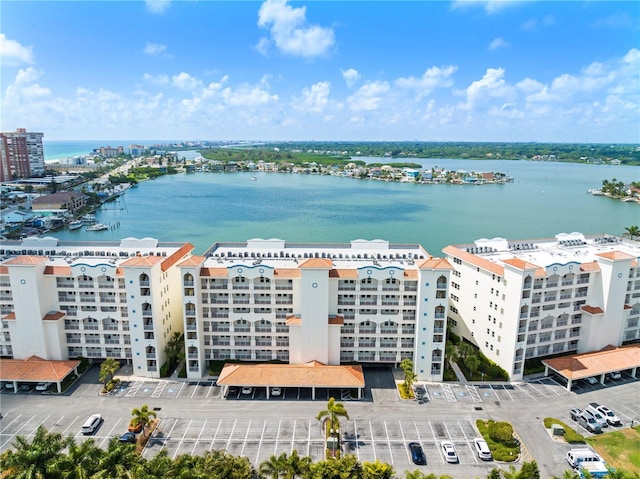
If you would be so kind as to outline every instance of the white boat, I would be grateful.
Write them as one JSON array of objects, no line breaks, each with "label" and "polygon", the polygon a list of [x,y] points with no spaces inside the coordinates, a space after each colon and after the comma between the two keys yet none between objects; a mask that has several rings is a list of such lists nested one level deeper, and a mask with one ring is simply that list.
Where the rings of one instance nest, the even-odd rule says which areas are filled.
[{"label": "white boat", "polygon": [[80,218],[83,223],[86,224],[96,223],[96,219],[95,215],[91,214],[85,214]]},{"label": "white boat", "polygon": [[107,230],[109,227],[107,225],[100,223],[96,223],[86,228],[86,231],[96,231]]},{"label": "white boat", "polygon": [[257,181],[257,177],[253,176],[249,179],[251,179],[251,181]]},{"label": "white boat", "polygon": [[67,226],[69,230],[76,230],[82,227],[83,226],[83,222],[79,220],[74,220],[70,222],[69,222]]}]

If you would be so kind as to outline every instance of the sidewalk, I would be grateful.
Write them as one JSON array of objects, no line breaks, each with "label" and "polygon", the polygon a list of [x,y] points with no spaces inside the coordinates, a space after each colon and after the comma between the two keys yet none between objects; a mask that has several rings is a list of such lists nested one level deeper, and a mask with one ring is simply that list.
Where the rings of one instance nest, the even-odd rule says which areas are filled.
[{"label": "sidewalk", "polygon": [[459,383],[465,385],[468,383],[463,373],[457,363],[453,362],[450,361],[449,363],[456,375]]}]

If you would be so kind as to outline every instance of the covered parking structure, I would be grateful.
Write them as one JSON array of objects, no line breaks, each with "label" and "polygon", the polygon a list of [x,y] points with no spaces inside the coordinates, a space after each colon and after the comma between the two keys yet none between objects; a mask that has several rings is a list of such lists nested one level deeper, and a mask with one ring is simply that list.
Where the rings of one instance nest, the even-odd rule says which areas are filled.
[{"label": "covered parking structure", "polygon": [[362,399],[362,390],[365,384],[362,366],[358,365],[326,365],[317,361],[312,361],[302,364],[235,364],[227,363],[222,370],[217,381],[218,385],[224,387],[224,394],[230,386],[241,387],[265,387],[269,399],[270,387],[307,387],[312,389],[312,399],[315,399],[315,392],[317,388],[334,388],[357,389],[358,399]]},{"label": "covered parking structure", "polygon": [[58,393],[61,393],[61,385],[64,380],[69,374],[74,373],[78,375],[77,369],[81,362],[78,360],[46,360],[36,356],[31,356],[23,360],[13,359],[0,359],[0,381],[13,383],[14,392],[18,392],[18,383],[30,383],[47,382],[56,384]]},{"label": "covered parking structure", "polygon": [[545,366],[545,376],[549,376],[551,370],[567,380],[567,390],[571,391],[573,381],[599,376],[600,383],[604,384],[606,374],[619,371],[630,370],[631,376],[635,378],[640,362],[640,344],[627,345],[629,346],[617,347],[610,345],[599,351],[543,360],[542,362]]}]

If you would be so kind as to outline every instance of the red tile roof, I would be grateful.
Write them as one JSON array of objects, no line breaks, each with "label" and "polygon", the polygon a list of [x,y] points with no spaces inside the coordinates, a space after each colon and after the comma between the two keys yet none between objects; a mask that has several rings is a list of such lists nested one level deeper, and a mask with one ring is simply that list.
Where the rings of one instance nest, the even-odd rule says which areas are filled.
[{"label": "red tile roof", "polygon": [[220,386],[254,386],[258,387],[269,386],[292,387],[298,386],[305,387],[328,387],[361,388],[365,385],[362,367],[358,365],[344,366],[327,366],[315,360],[305,364],[226,364],[223,369],[217,381]]},{"label": "red tile roof", "polygon": [[298,269],[294,268],[275,268],[274,271],[274,277],[279,278],[298,278],[301,276],[301,272]]},{"label": "red tile roof", "polygon": [[7,314],[7,315],[1,318],[4,320],[15,320],[16,318],[15,312],[13,310],[12,312]]},{"label": "red tile roof", "polygon": [[603,314],[605,310],[601,309],[603,308],[586,305],[584,305],[580,308],[584,311],[592,315],[599,314]]},{"label": "red tile roof", "polygon": [[591,272],[600,271],[600,266],[597,262],[593,261],[594,262],[583,263],[581,264],[580,269],[581,271],[586,272]]},{"label": "red tile roof", "polygon": [[446,259],[440,258],[431,258],[424,261],[420,264],[418,264],[418,268],[423,269],[430,269],[451,270],[455,269],[451,265]]},{"label": "red tile roof", "polygon": [[539,266],[534,264],[518,258],[510,258],[502,260],[502,262],[510,265],[518,269],[523,270],[532,270],[543,269]]},{"label": "red tile roof", "polygon": [[58,311],[53,311],[48,313],[41,319],[48,321],[56,321],[62,318],[66,315],[64,312]]},{"label": "red tile roof", "polygon": [[81,363],[77,360],[60,361],[50,360],[45,360],[36,356],[32,356],[24,360],[10,359],[0,359],[0,378],[4,381],[56,382],[61,381],[68,375]]},{"label": "red tile roof", "polygon": [[299,264],[299,268],[304,268],[327,269],[331,269],[333,265],[333,261],[329,259],[319,258],[311,258]]},{"label": "red tile roof", "polygon": [[46,266],[45,269],[44,274],[49,275],[56,275],[69,276],[73,273],[70,266]]},{"label": "red tile roof", "polygon": [[200,276],[203,277],[212,277],[223,278],[227,277],[228,271],[227,273],[227,268],[223,267],[221,268],[201,268],[200,272]]},{"label": "red tile roof", "polygon": [[175,252],[166,258],[162,263],[161,268],[163,272],[166,271],[191,252],[195,247],[191,243],[186,243]]},{"label": "red tile roof", "polygon": [[29,266],[38,264],[44,262],[48,261],[48,258],[40,256],[21,255],[10,259],[4,262],[5,265],[10,265]]},{"label": "red tile roof", "polygon": [[566,378],[576,380],[615,371],[629,369],[635,367],[640,367],[640,344],[635,344],[621,347],[608,346],[599,351],[550,359],[542,360],[543,363]]},{"label": "red tile roof", "polygon": [[442,251],[444,252],[486,270],[499,275],[504,275],[504,267],[493,262],[460,249],[454,246],[448,246]]},{"label": "red tile roof", "polygon": [[0,265],[0,274],[9,274],[9,272],[8,267],[4,265]]},{"label": "red tile roof", "polygon": [[285,323],[288,325],[298,325],[302,323],[302,318],[299,316],[291,315],[286,318]]},{"label": "red tile roof", "polygon": [[596,256],[599,256],[603,258],[608,259],[612,261],[627,260],[631,260],[635,259],[635,257],[626,253],[619,251],[612,251],[608,252],[596,254]]},{"label": "red tile roof", "polygon": [[201,256],[194,255],[190,257],[181,262],[178,266],[181,267],[196,267],[202,264],[206,258],[203,256]]}]

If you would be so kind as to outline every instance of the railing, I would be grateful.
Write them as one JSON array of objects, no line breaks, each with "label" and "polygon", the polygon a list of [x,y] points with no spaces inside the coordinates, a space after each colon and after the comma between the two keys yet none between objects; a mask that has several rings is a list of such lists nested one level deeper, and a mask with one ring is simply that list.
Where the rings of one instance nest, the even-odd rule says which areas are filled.
[{"label": "railing", "polygon": [[582,278],[577,280],[577,284],[584,284],[589,282],[589,279],[587,278]]},{"label": "railing", "polygon": [[539,303],[541,302],[541,298],[539,297],[535,297],[533,298],[532,299],[532,303]]},{"label": "railing", "polygon": [[[386,306],[398,306],[399,304],[399,300],[382,300],[381,303],[381,305]],[[365,304],[363,303],[362,303],[360,304]]]},{"label": "railing", "polygon": [[228,289],[228,284],[210,284],[210,285],[209,289],[213,289],[217,290]]},{"label": "railing", "polygon": [[276,326],[276,333],[285,333],[289,331],[289,330],[288,326]]},{"label": "railing", "polygon": [[404,289],[405,292],[416,292],[417,290],[417,285],[411,285],[405,284]]},{"label": "railing", "polygon": [[436,284],[436,288],[439,289],[446,289],[447,285],[448,284],[443,282],[439,282]]},{"label": "railing", "polygon": [[443,334],[444,332],[444,328],[434,328],[433,331],[436,334]]},{"label": "railing", "polygon": [[251,345],[251,341],[249,340],[236,340],[238,339],[234,340],[234,344],[237,346],[249,346]]},{"label": "railing", "polygon": [[547,288],[553,288],[558,286],[558,282],[548,282],[547,284]]},{"label": "railing", "polygon": [[78,330],[80,329],[79,324],[67,324],[69,325],[65,325],[65,329],[70,330]]},{"label": "railing", "polygon": [[81,343],[81,339],[79,338],[68,338],[67,341],[67,343],[71,344],[72,343]]},{"label": "railing", "polygon": [[268,347],[272,346],[272,341],[270,340],[256,340],[255,346],[263,346],[265,347],[268,346]]},{"label": "railing", "polygon": [[250,328],[248,327],[234,327],[234,332],[250,332]]},{"label": "railing", "polygon": [[249,288],[249,286],[248,285],[238,284],[233,284],[232,290],[248,290]]},{"label": "railing", "polygon": [[89,324],[84,324],[83,327],[84,330],[97,330],[99,329],[97,325]]},{"label": "railing", "polygon": [[[145,317],[152,317],[152,310],[143,310],[142,312],[142,316]],[[190,312],[188,310],[186,314],[189,315]],[[192,313],[195,314],[195,312]]]},{"label": "railing", "polygon": [[115,303],[116,301],[116,299],[115,298],[107,297],[100,297],[100,302],[107,303]]},{"label": "railing", "polygon": [[445,313],[443,312],[436,312],[435,315],[435,319],[444,319],[445,317]]},{"label": "railing", "polygon": [[260,327],[256,326],[255,328],[255,332],[265,333],[266,332],[270,332],[272,331],[272,327],[270,326],[264,326]]},{"label": "railing", "polygon": [[197,324],[193,323],[190,323],[186,325],[186,329],[189,331],[193,331],[197,330]]},{"label": "railing", "polygon": [[271,289],[271,286],[268,284],[257,284],[255,285],[254,286],[254,290],[267,290]]},{"label": "railing", "polygon": [[86,338],[85,341],[85,343],[90,344],[100,344],[100,339],[98,338]]},{"label": "railing", "polygon": [[103,325],[103,329],[106,330],[118,330],[118,325],[116,324],[114,325]]},{"label": "railing", "polygon": [[556,301],[556,296],[554,295],[550,296],[545,296],[545,302]]},{"label": "railing", "polygon": [[256,299],[254,302],[254,304],[265,304],[270,305],[271,303],[271,299]]},{"label": "railing", "polygon": [[227,327],[217,326],[212,326],[211,329],[212,332],[229,332],[231,328]]},{"label": "railing", "polygon": [[185,280],[183,285],[186,287],[194,287],[194,281],[192,280]]},{"label": "railing", "polygon": [[364,327],[360,327],[359,330],[359,334],[375,334],[376,332],[376,328]]},{"label": "railing", "polygon": [[380,332],[382,334],[397,334],[398,332],[398,328],[394,327],[390,328],[386,327],[381,327]]},{"label": "railing", "polygon": [[357,343],[360,348],[367,347],[375,347],[375,340],[373,341],[365,341],[361,340]]},{"label": "railing", "polygon": [[341,329],[341,332],[345,334],[354,334],[355,330],[355,328],[353,327],[344,327],[344,325]]},{"label": "railing", "polygon": [[81,297],[80,302],[84,303],[95,302],[97,302],[96,301],[95,297]]},{"label": "railing", "polygon": [[575,294],[575,297],[585,297],[587,296],[587,292],[586,291],[582,292],[581,291],[577,291]]},{"label": "railing", "polygon": [[361,291],[377,291],[378,289],[377,285],[361,285],[360,290]]},{"label": "railing", "polygon": [[397,347],[397,341],[380,341],[380,347],[383,348],[393,348]]},{"label": "railing", "polygon": [[414,299],[405,299],[403,303],[404,305],[411,306],[415,306],[416,304],[416,300]]},{"label": "railing", "polygon": [[[292,285],[276,285],[275,290],[293,290]],[[355,288],[354,289],[355,291]]]},{"label": "railing", "polygon": [[153,324],[144,324],[143,329],[145,331],[153,331],[154,329]]},{"label": "railing", "polygon": [[[351,300],[338,300],[338,305],[354,305],[356,304],[355,299]],[[279,304],[277,301],[276,304]]]},{"label": "railing", "polygon": [[[56,284],[58,288],[74,288],[74,283],[72,282],[60,282]],[[0,287],[6,286],[4,285],[0,285]],[[6,285],[7,287],[10,285]]]},{"label": "railing", "polygon": [[544,323],[541,325],[541,329],[548,329],[553,327],[553,323]]},{"label": "railing", "polygon": [[234,299],[233,302],[233,304],[250,304],[250,302],[247,298],[247,300],[241,299]]},{"label": "railing", "polygon": [[573,284],[573,280],[563,280],[561,284],[562,286],[566,286],[571,285]]},{"label": "railing", "polygon": [[212,345],[221,346],[227,346],[231,345],[230,340],[218,340],[214,338],[211,343]]},{"label": "railing", "polygon": [[120,343],[119,339],[105,339],[105,344],[118,344]]},{"label": "railing", "polygon": [[365,306],[373,306],[377,305],[377,301],[375,300],[360,300],[360,304],[358,305]]},{"label": "railing", "polygon": [[94,287],[94,283],[92,282],[84,281],[80,281],[78,285],[79,288],[92,288]]},{"label": "railing", "polygon": [[382,291],[400,291],[400,286],[398,285],[394,286],[383,286]]},{"label": "railing", "polygon": [[570,337],[576,337],[580,336],[580,332],[571,332],[570,335]]},{"label": "railing", "polygon": [[571,294],[569,293],[567,294],[561,294],[560,297],[561,301],[563,299],[569,299],[571,298]]}]

